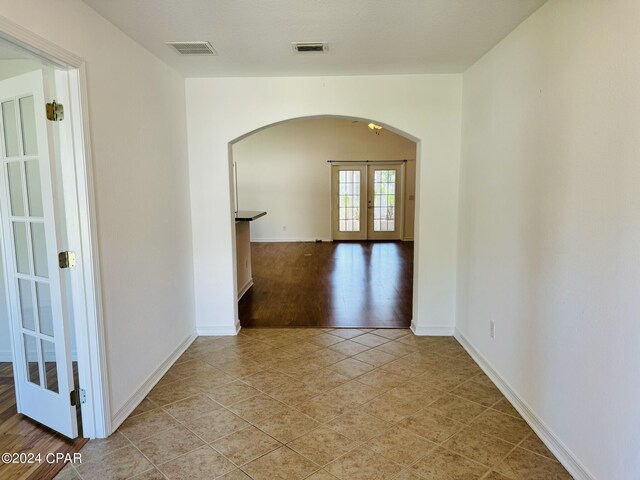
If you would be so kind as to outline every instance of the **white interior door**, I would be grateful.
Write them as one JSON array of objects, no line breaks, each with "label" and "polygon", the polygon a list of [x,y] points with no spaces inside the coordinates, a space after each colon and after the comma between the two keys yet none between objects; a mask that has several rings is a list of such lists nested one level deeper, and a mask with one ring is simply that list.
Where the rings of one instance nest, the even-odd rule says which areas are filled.
[{"label": "white interior door", "polygon": [[402,184],[403,164],[373,164],[332,165],[332,200],[333,240],[401,240],[402,216]]},{"label": "white interior door", "polygon": [[367,236],[369,240],[397,240],[401,239],[402,205],[402,165],[398,164],[372,164],[368,165],[367,220],[368,232]]},{"label": "white interior door", "polygon": [[63,271],[58,266],[58,254],[61,243],[60,224],[56,220],[54,189],[55,170],[50,153],[45,112],[44,81],[42,71],[36,71],[0,82],[0,139],[2,156],[0,208],[7,294],[13,343],[13,359],[17,406],[19,412],[71,438],[76,438],[78,431],[75,407],[71,406],[70,393],[74,389],[68,319],[66,313]]}]

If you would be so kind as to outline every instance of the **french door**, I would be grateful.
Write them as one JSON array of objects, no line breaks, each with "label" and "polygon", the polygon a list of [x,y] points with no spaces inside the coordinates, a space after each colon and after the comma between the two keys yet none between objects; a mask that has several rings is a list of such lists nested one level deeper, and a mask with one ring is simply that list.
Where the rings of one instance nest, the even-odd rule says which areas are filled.
[{"label": "french door", "polygon": [[0,146],[2,162],[0,176],[0,204],[2,243],[9,314],[12,336],[14,372],[17,406],[19,412],[71,438],[77,437],[78,431],[75,407],[71,406],[70,393],[74,390],[69,330],[64,291],[64,270],[59,269],[58,256],[62,242],[56,210],[55,183],[55,171],[50,150],[45,112],[44,79],[41,70],[0,81]]},{"label": "french door", "polygon": [[402,205],[402,163],[388,164],[367,163],[369,164],[348,164],[332,166],[332,200],[333,240],[397,240],[401,239]]}]

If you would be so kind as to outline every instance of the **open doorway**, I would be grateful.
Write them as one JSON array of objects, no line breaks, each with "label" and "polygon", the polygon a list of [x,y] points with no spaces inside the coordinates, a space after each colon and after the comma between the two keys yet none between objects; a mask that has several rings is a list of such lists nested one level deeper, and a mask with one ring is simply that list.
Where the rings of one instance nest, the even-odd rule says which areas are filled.
[{"label": "open doorway", "polygon": [[[0,381],[1,390],[0,445],[6,441],[4,452],[28,451],[35,454],[77,452],[89,437],[106,435],[103,405],[101,349],[88,346],[96,340],[90,330],[96,326],[96,314],[93,251],[90,247],[92,237],[86,168],[86,153],[81,102],[81,73],[45,53],[51,46],[38,39],[44,50],[19,41],[23,33],[14,28],[16,44],[0,39]],[[2,476],[51,475],[64,464],[55,462],[8,462],[0,467]]]},{"label": "open doorway", "polygon": [[[408,328],[412,318],[413,274],[413,231],[415,212],[415,174],[416,142],[385,129],[370,129],[368,121],[336,117],[319,117],[292,120],[259,131],[233,144],[232,152],[237,180],[237,205],[240,211],[267,211],[266,215],[249,222],[251,234],[239,233],[239,229],[248,230],[240,221],[236,223],[236,244],[239,302],[238,309],[241,326],[284,327],[318,326],[328,327]],[[348,201],[355,200],[353,176],[349,185],[339,185],[339,171],[359,172],[362,176],[358,187],[363,189],[356,200],[358,204],[347,210],[338,193],[342,189],[352,188]],[[248,251],[240,243],[249,236],[251,241]],[[363,191],[370,185],[370,196]]]}]

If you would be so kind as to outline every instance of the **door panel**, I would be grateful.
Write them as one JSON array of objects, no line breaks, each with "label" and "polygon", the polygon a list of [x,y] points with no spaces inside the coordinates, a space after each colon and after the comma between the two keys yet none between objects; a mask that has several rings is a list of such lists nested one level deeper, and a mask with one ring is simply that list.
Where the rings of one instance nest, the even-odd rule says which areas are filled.
[{"label": "door panel", "polygon": [[401,219],[399,215],[402,210],[401,199],[401,165],[368,165],[368,240],[399,240],[401,236]]},{"label": "door panel", "polygon": [[336,240],[366,240],[367,234],[365,209],[366,193],[366,166],[332,166],[333,237]]},{"label": "door panel", "polygon": [[65,303],[63,271],[56,265],[61,235],[57,227],[54,192],[52,178],[55,171],[51,162],[44,108],[44,85],[42,72],[37,71],[0,82],[0,125],[2,148],[0,211],[2,219],[2,241],[10,319],[14,347],[13,353],[17,406],[19,412],[71,438],[77,437],[77,424],[75,408],[70,405],[70,393],[74,388],[71,362],[69,329]]}]

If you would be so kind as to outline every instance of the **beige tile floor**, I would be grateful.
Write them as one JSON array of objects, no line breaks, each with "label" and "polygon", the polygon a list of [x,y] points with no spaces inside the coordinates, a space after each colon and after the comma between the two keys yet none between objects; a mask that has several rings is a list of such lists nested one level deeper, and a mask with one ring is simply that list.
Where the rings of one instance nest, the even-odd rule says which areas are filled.
[{"label": "beige tile floor", "polygon": [[82,450],[83,464],[77,467],[67,466],[57,478],[92,480],[112,479],[333,480],[508,480],[536,480],[571,479],[569,475],[453,337],[415,337],[409,330],[307,329],[243,329],[237,337],[200,337],[194,342],[114,435],[107,439],[90,441]]}]

